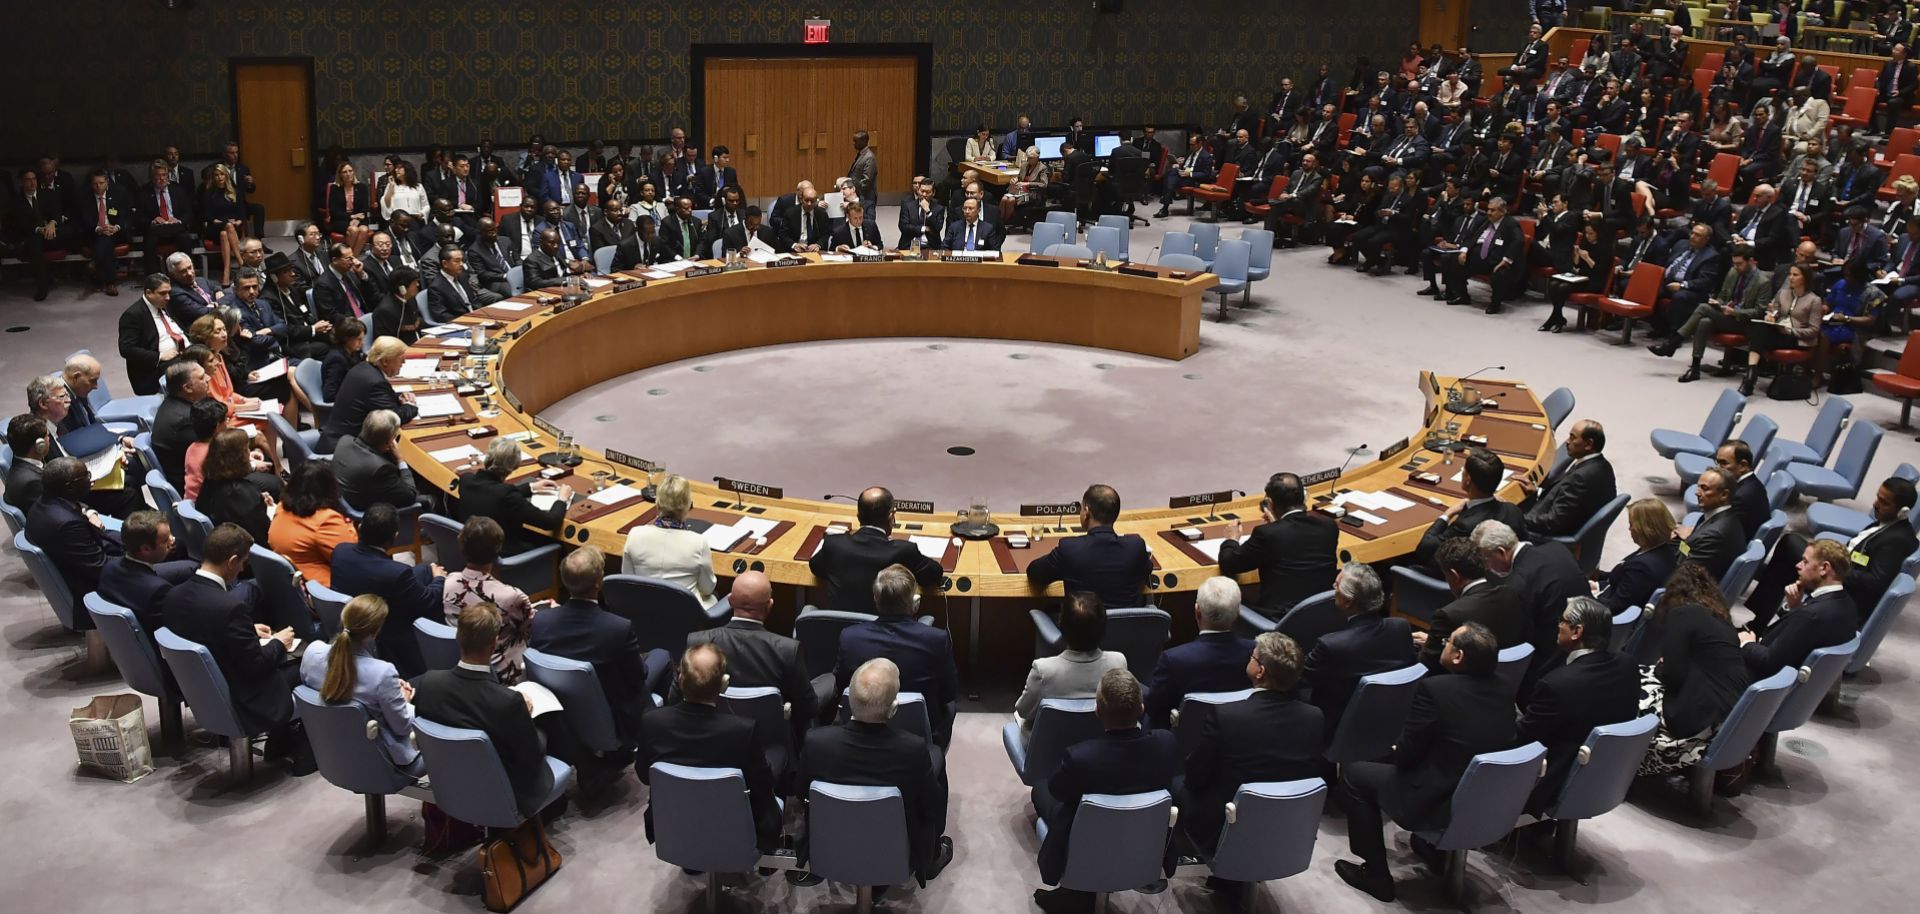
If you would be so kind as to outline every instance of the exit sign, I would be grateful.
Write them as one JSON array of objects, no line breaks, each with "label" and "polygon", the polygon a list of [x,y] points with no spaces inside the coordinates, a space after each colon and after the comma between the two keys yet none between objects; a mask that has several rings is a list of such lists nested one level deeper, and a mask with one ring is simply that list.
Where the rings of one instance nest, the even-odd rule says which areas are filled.
[{"label": "exit sign", "polygon": [[828,44],[831,21],[826,19],[807,19],[804,24],[804,32],[803,43],[810,44]]}]

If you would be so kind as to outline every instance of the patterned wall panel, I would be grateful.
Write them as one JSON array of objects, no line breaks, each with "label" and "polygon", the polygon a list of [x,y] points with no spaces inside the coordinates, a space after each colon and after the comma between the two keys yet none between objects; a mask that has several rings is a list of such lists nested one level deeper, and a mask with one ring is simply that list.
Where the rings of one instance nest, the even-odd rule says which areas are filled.
[{"label": "patterned wall panel", "polygon": [[811,0],[806,4],[690,4],[643,0],[539,0],[535,3],[335,0],[309,6],[280,0],[203,0],[181,13],[152,0],[69,0],[24,5],[8,18],[12,33],[43,38],[11,45],[6,65],[30,91],[15,93],[0,141],[0,160],[17,161],[53,148],[77,160],[113,151],[141,155],[171,141],[191,154],[213,150],[231,134],[230,57],[312,57],[316,71],[316,144],[376,149],[446,142],[470,144],[487,135],[511,144],[538,130],[555,140],[624,135],[651,138],[688,119],[688,47],[694,43],[799,42],[803,20],[816,13],[832,20],[834,43],[926,42],[934,47],[933,130],[964,129],[981,120],[1002,126],[1023,110],[1048,127],[1080,114],[1093,124],[1222,120],[1230,95],[1243,91],[1260,103],[1281,75],[1305,75],[1322,60],[1343,64],[1359,53],[1384,60],[1417,31],[1417,7],[1406,0],[1183,0],[1173,4],[1136,1],[1120,15],[1097,15],[1081,0]]}]

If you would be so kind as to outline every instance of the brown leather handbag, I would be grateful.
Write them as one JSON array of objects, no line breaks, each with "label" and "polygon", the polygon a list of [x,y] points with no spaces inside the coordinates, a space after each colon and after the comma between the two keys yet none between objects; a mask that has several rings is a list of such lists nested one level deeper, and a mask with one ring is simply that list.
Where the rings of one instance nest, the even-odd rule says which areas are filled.
[{"label": "brown leather handbag", "polygon": [[541,821],[535,817],[481,845],[485,906],[492,912],[508,912],[553,875],[562,865],[562,857],[549,843]]}]

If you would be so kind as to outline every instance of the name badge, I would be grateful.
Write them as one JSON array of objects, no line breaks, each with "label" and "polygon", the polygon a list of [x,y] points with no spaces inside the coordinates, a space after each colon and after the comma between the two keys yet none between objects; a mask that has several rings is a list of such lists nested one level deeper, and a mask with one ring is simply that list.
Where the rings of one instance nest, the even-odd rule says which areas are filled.
[{"label": "name badge", "polygon": [[1855,551],[1850,554],[1850,558],[1854,565],[1865,566],[1869,565],[1869,557],[1866,553],[1859,551]]},{"label": "name badge", "polygon": [[1494,242],[1494,246],[1499,247],[1504,246],[1504,239],[1496,239]]},{"label": "name badge", "polygon": [[1678,546],[1679,551],[1682,556],[1689,556],[1691,551],[1690,546],[1686,541],[1682,540]]}]

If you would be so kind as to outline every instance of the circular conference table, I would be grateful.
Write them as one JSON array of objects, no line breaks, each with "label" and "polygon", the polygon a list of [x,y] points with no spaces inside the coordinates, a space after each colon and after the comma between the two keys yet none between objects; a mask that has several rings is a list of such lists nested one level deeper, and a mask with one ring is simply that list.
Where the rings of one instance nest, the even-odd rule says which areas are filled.
[{"label": "circular conference table", "polygon": [[[830,262],[811,254],[800,264],[697,275],[630,272],[597,278],[588,300],[567,306],[556,289],[533,291],[458,319],[457,324],[498,326],[499,355],[488,359],[498,390],[438,376],[407,380],[406,375],[454,372],[467,362],[465,334],[423,338],[407,352],[410,368],[394,385],[458,413],[412,421],[402,430],[399,454],[423,481],[456,495],[468,448],[484,450],[491,437],[472,438],[469,429],[519,437],[530,461],[509,479],[527,481],[542,471],[532,458],[555,453],[560,431],[536,416],[540,410],[594,384],[661,364],[731,350],[805,341],[885,337],[983,338],[1062,343],[1180,359],[1197,351],[1202,297],[1216,279],[1145,266],[1128,273],[1083,268],[1079,261],[1008,254],[984,263],[950,261]],[[1504,459],[1511,474],[1498,496],[1518,502],[1521,477],[1544,477],[1556,447],[1540,398],[1526,384],[1508,380],[1472,379],[1486,405],[1479,415],[1456,415],[1445,408],[1455,381],[1421,370],[1417,381],[1426,402],[1424,426],[1365,465],[1308,476],[1310,499],[1318,510],[1338,500],[1368,517],[1360,527],[1342,524],[1341,549],[1354,561],[1383,562],[1411,553],[1431,521],[1464,498],[1459,457],[1425,446],[1435,432],[1483,444]],[[712,556],[716,573],[725,577],[761,570],[775,583],[803,588],[818,584],[806,563],[823,536],[856,525],[853,505],[781,497],[778,488],[719,479],[694,482],[695,519],[723,525],[751,519],[761,531]],[[1058,583],[1043,591],[1027,583],[1025,566],[1077,530],[1074,505],[1060,505],[1064,517],[994,515],[1004,534],[1030,534],[1024,549],[1006,539],[963,541],[947,536],[954,511],[901,510],[898,536],[944,537],[942,591],[976,601],[980,598],[1043,599],[1063,593]],[[1191,592],[1218,570],[1208,551],[1232,519],[1258,524],[1260,494],[1220,493],[1169,499],[1168,506],[1125,510],[1116,529],[1144,537],[1156,564],[1149,585],[1152,592]],[[695,481],[724,466],[660,468],[638,457],[580,449],[581,463],[560,479],[579,493],[556,537],[619,556],[628,530],[656,516],[639,490],[666,468]],[[1202,542],[1181,532],[1198,527]]]}]

